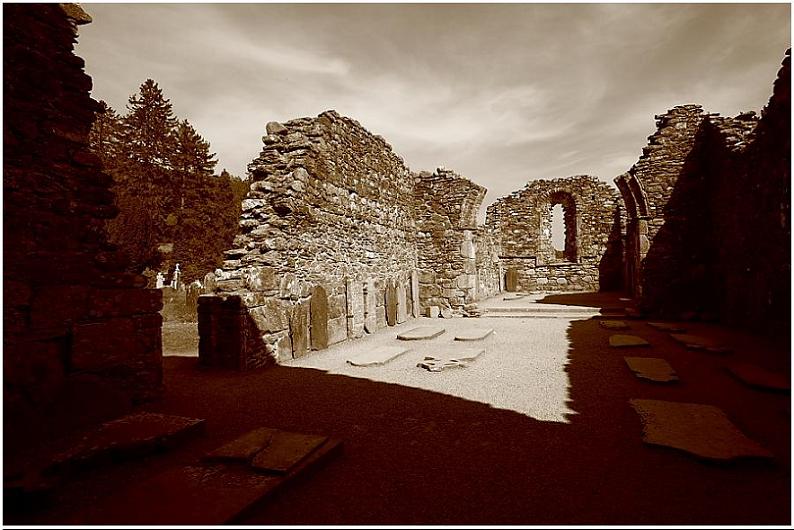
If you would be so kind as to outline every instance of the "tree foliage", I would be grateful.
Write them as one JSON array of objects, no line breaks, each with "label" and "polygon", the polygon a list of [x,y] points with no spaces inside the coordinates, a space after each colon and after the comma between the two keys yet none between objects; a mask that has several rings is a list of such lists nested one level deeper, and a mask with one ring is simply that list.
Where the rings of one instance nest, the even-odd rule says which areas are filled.
[{"label": "tree foliage", "polygon": [[104,102],[89,136],[91,147],[101,159],[107,172],[112,175],[119,215],[108,224],[109,238],[129,254],[134,269],[140,271],[147,267],[170,270],[179,262],[183,280],[187,282],[199,279],[222,264],[224,250],[230,248],[237,230],[241,202],[248,190],[248,184],[224,171],[219,175],[213,174],[217,163],[208,143],[187,120],[180,120],[174,115],[172,105],[155,81],[148,78],[128,100],[126,115],[120,116]]}]

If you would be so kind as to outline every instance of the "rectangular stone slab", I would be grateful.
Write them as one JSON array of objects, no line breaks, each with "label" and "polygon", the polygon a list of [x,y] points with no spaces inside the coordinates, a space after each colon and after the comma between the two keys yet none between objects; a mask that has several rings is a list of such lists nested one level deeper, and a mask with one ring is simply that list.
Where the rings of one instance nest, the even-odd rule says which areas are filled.
[{"label": "rectangular stone slab", "polygon": [[354,366],[365,366],[382,365],[409,351],[406,347],[395,346],[393,347],[381,347],[358,355],[347,360],[346,362]]},{"label": "rectangular stone slab", "polygon": [[605,329],[622,330],[629,329],[629,325],[623,321],[619,320],[599,320],[599,325]]},{"label": "rectangular stone slab", "polygon": [[256,454],[250,465],[255,469],[272,473],[285,474],[313,451],[327,440],[327,436],[311,435],[281,431],[277,431],[273,435],[269,444]]},{"label": "rectangular stone slab", "polygon": [[204,460],[209,461],[232,461],[249,462],[254,456],[265,448],[271,441],[277,430],[271,428],[263,427],[251,431],[205,455]]},{"label": "rectangular stone slab", "polygon": [[341,451],[341,440],[330,439],[283,476],[258,472],[249,466],[241,464],[200,464],[174,468],[120,491],[106,503],[92,508],[88,514],[82,514],[72,524],[176,525],[218,525],[231,523],[239,519],[297,476],[305,474]]},{"label": "rectangular stone slab", "polygon": [[679,332],[685,332],[687,328],[679,324],[674,323],[654,322],[647,322],[648,325],[652,327],[661,331],[678,333]]},{"label": "rectangular stone slab", "polygon": [[87,431],[78,437],[77,441],[55,455],[45,467],[46,472],[57,472],[89,465],[102,460],[135,457],[163,448],[170,448],[203,431],[205,420],[148,412],[142,412],[122,417],[102,424]]},{"label": "rectangular stone slab", "polygon": [[615,334],[609,337],[609,345],[612,347],[640,347],[649,346],[649,343],[640,337],[632,335]]},{"label": "rectangular stone slab", "polygon": [[670,333],[671,337],[678,342],[685,345],[689,349],[705,350],[714,353],[726,353],[730,351],[730,348],[722,346],[720,343],[710,338],[696,335],[684,334]]},{"label": "rectangular stone slab", "polygon": [[624,357],[625,362],[632,371],[637,377],[657,382],[673,382],[679,380],[674,370],[666,360],[658,358],[638,357]]},{"label": "rectangular stone slab", "polygon": [[445,328],[434,326],[420,326],[397,335],[397,340],[428,340],[439,336],[445,332]]},{"label": "rectangular stone slab", "polygon": [[790,391],[790,382],[784,374],[776,373],[755,365],[747,363],[733,363],[727,367],[728,371],[739,380],[752,387],[780,391]]},{"label": "rectangular stone slab", "polygon": [[454,339],[456,341],[479,341],[484,339],[493,333],[495,331],[491,328],[483,329],[476,329],[476,328],[469,331],[457,333]]},{"label": "rectangular stone slab", "polygon": [[742,457],[770,458],[774,456],[766,449],[742,433],[728,418],[722,410],[714,406],[698,404],[646,399],[631,399],[630,403],[640,417],[643,425],[643,441],[649,444],[669,447],[690,453],[701,458],[715,460],[729,460]]}]

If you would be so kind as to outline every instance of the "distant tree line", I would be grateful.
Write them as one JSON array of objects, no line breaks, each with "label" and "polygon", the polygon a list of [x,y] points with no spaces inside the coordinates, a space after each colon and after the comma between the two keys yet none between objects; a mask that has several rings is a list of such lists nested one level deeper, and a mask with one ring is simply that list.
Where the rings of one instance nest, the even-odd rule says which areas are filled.
[{"label": "distant tree line", "polygon": [[230,248],[237,230],[242,197],[248,192],[248,182],[232,176],[225,169],[218,175],[214,174],[217,161],[208,144],[187,120],[180,120],[174,115],[171,104],[155,81],[148,79],[128,101],[126,115],[121,116],[104,102],[90,133],[90,146],[101,159],[107,172],[113,177],[117,204],[120,214],[108,224],[109,239],[127,252],[136,271],[172,270],[178,262],[185,282],[199,279],[222,264],[224,250]]}]

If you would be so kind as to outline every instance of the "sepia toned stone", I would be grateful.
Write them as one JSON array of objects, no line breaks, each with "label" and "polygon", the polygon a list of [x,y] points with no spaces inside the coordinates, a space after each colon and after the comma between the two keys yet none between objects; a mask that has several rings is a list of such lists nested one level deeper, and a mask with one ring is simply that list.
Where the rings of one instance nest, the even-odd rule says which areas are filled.
[{"label": "sepia toned stone", "polygon": [[481,348],[470,348],[451,352],[442,352],[435,354],[425,356],[423,360],[418,363],[417,367],[423,368],[431,372],[440,372],[452,368],[464,368],[485,353],[485,349]]},{"label": "sepia toned stone", "polygon": [[680,324],[664,322],[647,322],[648,325],[652,327],[661,331],[669,332],[674,333],[681,333],[687,331],[686,327]]},{"label": "sepia toned stone", "polygon": [[309,351],[309,342],[310,338],[309,325],[309,302],[303,302],[292,306],[289,322],[293,358],[298,358],[306,355]]},{"label": "sepia toned stone", "polygon": [[605,329],[622,330],[629,329],[629,326],[624,321],[618,320],[599,320],[599,325]]},{"label": "sepia toned stone", "polygon": [[639,378],[646,379],[651,381],[664,383],[677,381],[678,378],[673,369],[666,360],[657,358],[637,357],[624,357],[625,362],[634,374]]},{"label": "sepia toned stone", "polygon": [[669,447],[690,453],[698,457],[711,460],[730,460],[743,457],[772,458],[772,453],[742,433],[727,417],[721,409],[708,405],[647,399],[631,399],[630,403],[642,420],[643,428],[643,441],[649,444]]},{"label": "sepia toned stone", "polygon": [[389,326],[393,326],[397,324],[397,308],[398,304],[397,293],[397,288],[391,280],[386,287],[385,299],[386,317],[386,321]]},{"label": "sepia toned stone", "polygon": [[464,332],[460,332],[456,334],[454,340],[457,341],[478,341],[483,340],[495,332],[492,328],[487,328],[485,329],[473,329]]},{"label": "sepia toned stone", "polygon": [[771,371],[753,364],[736,362],[726,366],[729,372],[740,381],[752,387],[762,389],[787,392],[790,391],[790,381],[784,374]]},{"label": "sepia toned stone", "polygon": [[433,326],[420,326],[397,335],[398,340],[428,340],[439,336],[445,332],[444,328]]},{"label": "sepia toned stone", "polygon": [[310,455],[310,454],[329,439],[325,436],[311,435],[274,430],[268,443],[253,458],[251,465],[254,469],[281,474],[286,474],[295,466]]},{"label": "sepia toned stone", "polygon": [[407,348],[396,346],[392,347],[381,347],[358,355],[347,360],[346,362],[354,366],[371,366],[384,364],[409,351]]},{"label": "sepia toned stone", "polygon": [[329,344],[328,321],[328,301],[326,291],[322,286],[315,286],[313,290],[310,302],[310,310],[311,326],[310,330],[311,338],[311,347],[315,350],[321,350],[327,348]]},{"label": "sepia toned stone", "polygon": [[609,345],[612,347],[642,347],[651,345],[646,340],[638,336],[630,335],[615,334],[609,337]]},{"label": "sepia toned stone", "polygon": [[399,283],[396,290],[397,300],[396,323],[399,324],[406,322],[409,316],[408,309],[408,299],[405,285],[403,283]]},{"label": "sepia toned stone", "polygon": [[276,429],[262,427],[251,431],[232,441],[206,454],[203,460],[212,461],[239,461],[247,463],[258,453],[264,448],[269,445],[274,434],[278,432]]}]

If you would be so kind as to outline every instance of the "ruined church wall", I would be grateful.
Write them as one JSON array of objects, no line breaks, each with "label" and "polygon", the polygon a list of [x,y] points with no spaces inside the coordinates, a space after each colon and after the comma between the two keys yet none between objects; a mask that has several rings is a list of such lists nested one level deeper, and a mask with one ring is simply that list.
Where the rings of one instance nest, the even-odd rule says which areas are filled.
[{"label": "ruined church wall", "polygon": [[499,292],[498,275],[498,265],[493,263],[492,238],[483,228],[477,226],[477,214],[487,190],[448,169],[440,168],[433,173],[423,172],[417,175],[415,189],[417,228],[417,243],[420,307],[423,314],[432,306],[462,310],[468,305]]},{"label": "ruined church wall", "polygon": [[[619,253],[622,213],[617,193],[608,185],[591,176],[583,176],[532,181],[522,189],[498,200],[488,208],[486,224],[499,235],[501,266],[506,276],[512,277],[507,290],[530,291],[587,291],[619,288],[621,273],[620,259],[613,256]],[[565,207],[566,237],[565,256],[558,256],[551,242],[552,206],[560,203]]]},{"label": "ruined church wall", "polygon": [[778,76],[772,96],[760,119],[751,111],[732,118],[706,113],[697,105],[678,106],[657,118],[657,127],[640,159],[627,174],[617,179],[629,216],[627,234],[627,263],[637,265],[632,287],[646,310],[669,316],[693,313],[760,330],[785,330],[789,324],[790,298],[790,56],[786,56]]},{"label": "ruined church wall", "polygon": [[103,171],[98,157],[88,150],[88,134],[99,106],[89,95],[93,81],[83,72],[84,61],[73,53],[77,25],[91,20],[78,6],[53,4],[5,4],[4,8],[4,284],[4,417],[15,426],[7,440],[16,438],[27,424],[37,423],[39,428],[90,420],[95,411],[91,407],[69,410],[70,395],[87,395],[98,411],[109,403],[111,394],[121,400],[139,401],[157,397],[162,389],[160,291],[145,289],[146,277],[126,271],[127,260],[105,237],[105,223],[117,214],[109,176]]},{"label": "ruined church wall", "polygon": [[[328,110],[317,117],[268,124],[262,152],[249,166],[252,176],[251,190],[243,202],[239,234],[235,240],[235,248],[227,251],[222,277],[216,281],[223,300],[203,299],[200,303],[200,324],[206,332],[221,326],[214,318],[233,323],[246,339],[237,338],[231,349],[244,348],[227,364],[239,367],[252,367],[306,354],[311,349],[354,337],[388,325],[387,298],[397,300],[397,316],[402,322],[413,313],[417,259],[413,193],[414,176],[384,140],[367,132],[358,122]],[[211,338],[212,333],[203,333],[200,346],[204,359],[226,355]],[[324,301],[312,296],[321,287]],[[264,348],[256,345],[264,339]]]}]

